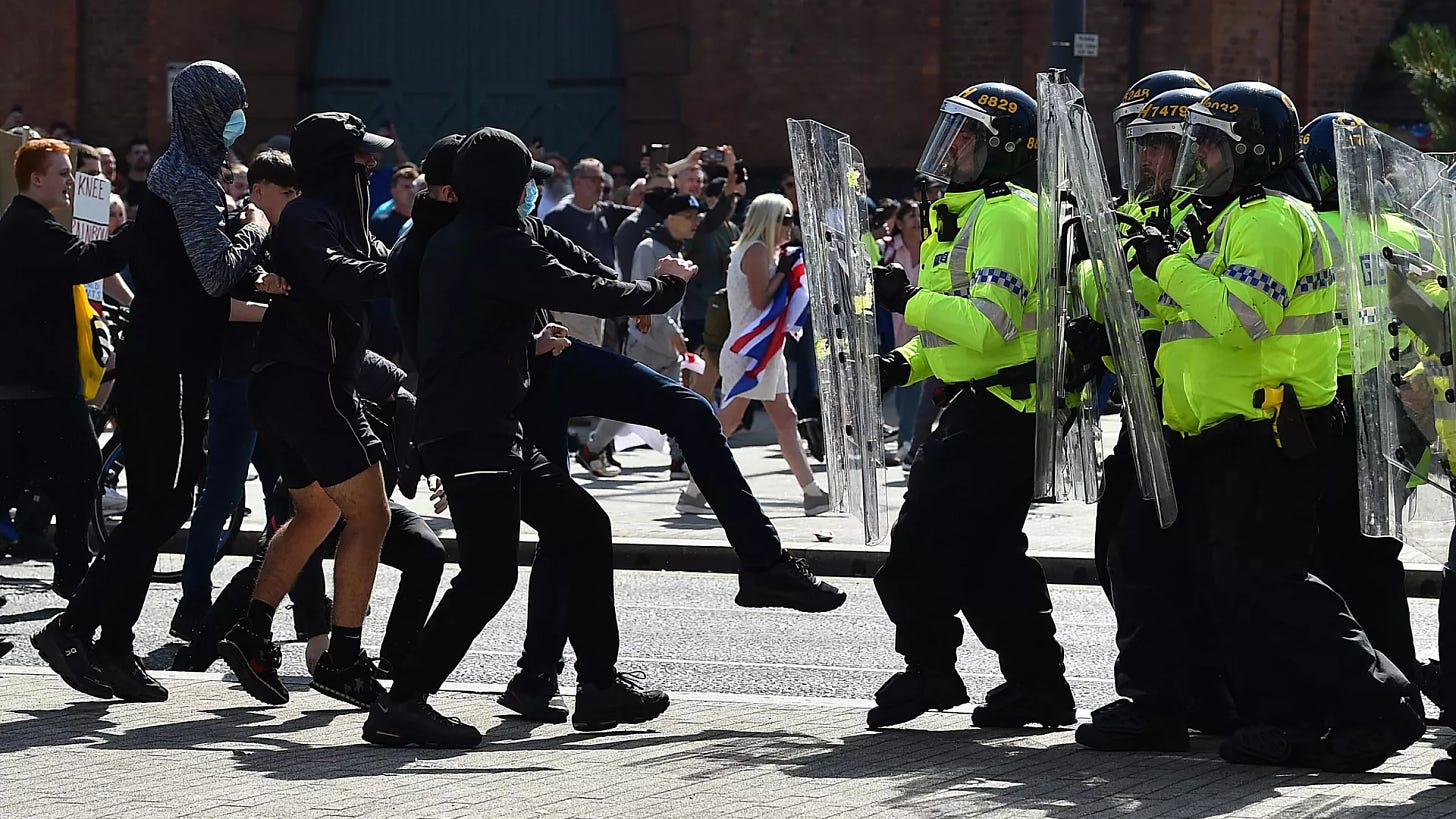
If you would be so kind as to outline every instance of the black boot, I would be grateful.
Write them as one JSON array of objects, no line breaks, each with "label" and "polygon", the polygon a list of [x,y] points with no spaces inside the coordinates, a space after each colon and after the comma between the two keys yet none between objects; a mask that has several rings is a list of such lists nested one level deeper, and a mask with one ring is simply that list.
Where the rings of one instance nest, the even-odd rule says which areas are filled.
[{"label": "black boot", "polygon": [[758,570],[739,570],[740,589],[735,599],[736,605],[744,607],[781,607],[806,612],[826,612],[836,609],[848,599],[844,592],[816,577],[805,560],[785,554],[779,561],[766,568]]},{"label": "black boot", "polygon": [[147,673],[136,656],[130,652],[122,653],[109,650],[104,646],[98,645],[95,652],[96,666],[117,698],[132,702],[162,702],[168,699],[168,690]]},{"label": "black boot", "polygon": [[933,668],[910,666],[906,671],[895,673],[875,694],[876,705],[867,715],[867,726],[872,729],[888,727],[912,720],[931,710],[944,711],[969,702],[969,697],[963,682],[953,668]]},{"label": "black boot", "polygon": [[1050,729],[1076,723],[1075,705],[1070,688],[1063,678],[1045,685],[1006,682],[988,691],[985,704],[977,707],[972,714],[973,725],[986,728],[1022,728],[1034,723]]},{"label": "black boot", "polygon": [[1074,737],[1079,744],[1095,750],[1173,752],[1186,751],[1189,747],[1188,729],[1181,721],[1169,715],[1144,708],[1127,699],[1119,699],[1093,711],[1091,723],[1079,725]]}]

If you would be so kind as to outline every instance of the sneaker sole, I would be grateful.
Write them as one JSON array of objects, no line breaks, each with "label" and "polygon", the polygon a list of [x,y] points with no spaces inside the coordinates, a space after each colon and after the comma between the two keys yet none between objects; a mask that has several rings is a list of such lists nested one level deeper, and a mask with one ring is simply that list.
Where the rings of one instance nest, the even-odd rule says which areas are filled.
[{"label": "sneaker sole", "polygon": [[402,748],[412,745],[425,749],[440,749],[453,750],[472,749],[478,747],[480,743],[479,738],[472,744],[458,743],[445,743],[415,740],[401,735],[366,727],[363,732],[362,737],[368,743],[391,748]]},{"label": "sneaker sole", "polygon": [[1037,724],[1046,729],[1057,729],[1076,724],[1077,720],[1074,712],[1067,715],[1054,717],[1048,719],[1034,718],[1019,722],[1003,722],[987,721],[982,717],[978,717],[979,708],[972,712],[972,722],[976,727],[983,728],[1010,730],[1024,729]]},{"label": "sneaker sole", "polygon": [[218,655],[234,673],[243,689],[258,701],[275,706],[285,704],[289,701],[289,694],[286,689],[275,689],[260,678],[253,672],[245,655],[239,647],[227,640],[218,643]]},{"label": "sneaker sole", "polygon": [[939,712],[944,712],[969,702],[969,695],[957,701],[940,701],[918,710],[903,709],[898,711],[892,706],[884,706],[878,705],[871,709],[867,715],[866,722],[867,727],[872,730],[878,730],[909,722],[932,711]]},{"label": "sneaker sole", "polygon": [[1075,740],[1078,744],[1091,750],[1110,752],[1163,752],[1167,753],[1189,751],[1190,743],[1186,733],[1181,738],[1174,735],[1159,737],[1143,737],[1131,734],[1102,731],[1090,725],[1080,725],[1076,731]]},{"label": "sneaker sole", "polygon": [[670,701],[664,701],[661,707],[649,715],[640,715],[629,718],[620,718],[616,720],[592,723],[573,721],[573,729],[582,732],[597,732],[610,730],[618,727],[623,724],[643,724],[659,717],[670,707]]},{"label": "sneaker sole", "polygon": [[373,702],[365,702],[356,697],[351,696],[335,690],[321,684],[315,680],[310,682],[309,687],[315,691],[331,698],[344,702],[362,710],[368,710],[372,707]]},{"label": "sneaker sole", "polygon": [[841,591],[836,595],[825,595],[825,600],[809,605],[804,605],[796,598],[774,596],[770,597],[749,596],[740,591],[735,598],[735,604],[740,607],[749,608],[783,608],[808,613],[823,613],[835,610],[843,605],[847,600],[847,594]]},{"label": "sneaker sole", "polygon": [[100,699],[111,699],[115,696],[111,688],[103,683],[90,681],[75,675],[62,657],[56,655],[54,647],[47,641],[41,640],[37,633],[30,638],[30,642],[47,664],[68,686],[81,693]]},{"label": "sneaker sole", "polygon": [[559,708],[548,705],[541,710],[533,709],[508,690],[497,699],[498,704],[512,711],[522,718],[543,723],[556,724],[566,723],[569,714],[565,708]]}]

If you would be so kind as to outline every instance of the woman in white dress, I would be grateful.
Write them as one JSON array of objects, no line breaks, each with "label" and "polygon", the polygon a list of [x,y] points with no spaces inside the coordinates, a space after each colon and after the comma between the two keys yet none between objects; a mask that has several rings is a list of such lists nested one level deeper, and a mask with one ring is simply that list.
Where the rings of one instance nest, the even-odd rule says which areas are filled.
[{"label": "woman in white dress", "polygon": [[[789,199],[777,194],[764,194],[754,199],[747,211],[742,235],[733,246],[726,278],[731,328],[729,339],[736,338],[772,301],[786,275],[777,271],[778,259],[792,232],[793,210]],[[805,515],[813,516],[829,510],[830,504],[827,494],[816,484],[797,432],[797,415],[790,401],[786,361],[781,347],[760,374],[757,386],[736,396],[718,411],[719,418],[726,436],[731,436],[739,427],[750,400],[760,400],[774,426],[783,456],[803,491]],[[725,346],[720,355],[719,364],[724,392],[730,391],[752,364]],[[685,499],[693,499],[698,493],[693,483],[684,490]]]}]

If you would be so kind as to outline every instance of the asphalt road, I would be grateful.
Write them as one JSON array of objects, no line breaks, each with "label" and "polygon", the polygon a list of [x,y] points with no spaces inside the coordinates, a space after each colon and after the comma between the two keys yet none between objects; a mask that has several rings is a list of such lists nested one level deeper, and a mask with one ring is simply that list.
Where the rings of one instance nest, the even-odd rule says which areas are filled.
[{"label": "asphalt road", "polygon": [[[869,580],[839,581],[851,597],[836,613],[813,615],[777,610],[745,610],[733,605],[736,581],[733,575],[618,571],[615,592],[622,635],[621,669],[643,671],[652,683],[668,690],[726,694],[868,699],[888,676],[902,667],[893,649],[893,632]],[[1089,710],[1111,699],[1114,625],[1111,609],[1096,586],[1053,586],[1054,614],[1067,656],[1067,672],[1081,709]],[[0,589],[10,600],[0,612],[0,634],[11,635],[17,646],[0,664],[38,665],[40,661],[25,638],[59,610],[62,601],[48,590],[50,568],[40,563],[0,561]],[[523,568],[516,592],[504,611],[480,636],[454,676],[455,681],[503,685],[513,672],[524,629],[527,570]],[[154,585],[139,625],[137,646],[149,668],[166,668],[177,645],[165,634],[180,589],[175,586]],[[974,698],[1001,681],[993,655],[975,642],[968,630],[959,665]],[[366,645],[377,646],[398,575],[393,569],[381,568],[365,636]],[[1423,657],[1435,655],[1435,600],[1411,599],[1418,653]],[[284,644],[284,674],[304,674],[302,643]],[[220,585],[244,562],[230,557],[215,571],[214,582]],[[278,637],[291,635],[291,615],[281,610],[275,630]],[[562,685],[574,682],[569,669]],[[447,565],[447,581],[456,569]]]}]

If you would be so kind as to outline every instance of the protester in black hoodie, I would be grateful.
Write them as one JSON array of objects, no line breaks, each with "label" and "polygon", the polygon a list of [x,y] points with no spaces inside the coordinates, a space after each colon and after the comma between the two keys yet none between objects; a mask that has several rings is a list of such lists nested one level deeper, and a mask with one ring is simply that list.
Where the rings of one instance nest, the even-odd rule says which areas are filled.
[{"label": "protester in black hoodie", "polygon": [[617,628],[612,603],[610,521],[589,495],[523,437],[516,411],[529,385],[529,364],[537,340],[534,331],[541,307],[599,316],[660,312],[680,300],[695,267],[680,261],[664,261],[659,276],[629,284],[569,271],[526,234],[521,209],[534,205],[534,173],[549,173],[549,166],[533,162],[524,144],[509,132],[485,127],[465,140],[455,160],[451,182],[461,208],[454,219],[430,238],[419,274],[419,362],[421,374],[416,434],[426,469],[440,476],[451,501],[462,567],[425,627],[389,692],[376,702],[362,732],[366,741],[394,746],[474,747],[481,741],[478,730],[436,713],[425,698],[440,688],[486,623],[499,611],[514,590],[520,521],[557,532],[563,543],[573,543],[571,589],[573,635],[596,634],[577,645],[579,679],[576,725],[588,730],[653,719],[668,706],[665,693],[645,690],[616,671]]},{"label": "protester in black hoodie", "polygon": [[379,153],[394,143],[368,132],[359,118],[345,113],[320,113],[305,118],[292,130],[291,153],[302,194],[286,206],[272,237],[274,270],[289,282],[289,296],[273,302],[261,326],[249,400],[259,435],[276,461],[296,512],[272,539],[246,615],[217,648],[250,694],[269,704],[287,702],[288,693],[277,676],[279,653],[272,641],[272,615],[303,567],[342,516],[345,520],[335,558],[335,599],[329,651],[313,668],[314,689],[359,707],[368,707],[382,690],[361,647],[362,626],[390,516],[382,470],[383,446],[369,426],[355,390],[368,336],[367,300],[388,296],[383,247],[368,231],[367,180]]},{"label": "protester in black hoodie", "polygon": [[[254,263],[267,234],[265,217],[255,209],[245,218],[249,223],[230,236],[224,230],[225,195],[218,178],[228,146],[245,128],[246,89],[236,72],[219,62],[201,61],[186,66],[174,80],[170,147],[152,168],[142,191],[133,228],[139,246],[129,265],[135,288],[126,353],[118,358],[117,419],[126,452],[129,502],[124,516],[65,611],[31,639],[40,654],[69,685],[88,695],[146,701],[164,701],[168,691],[147,674],[133,653],[133,627],[142,611],[159,547],[177,532],[193,510],[193,489],[202,467],[208,377],[216,370],[229,309],[228,293],[246,277],[257,272]],[[99,626],[102,631],[94,656],[90,638]]]}]

